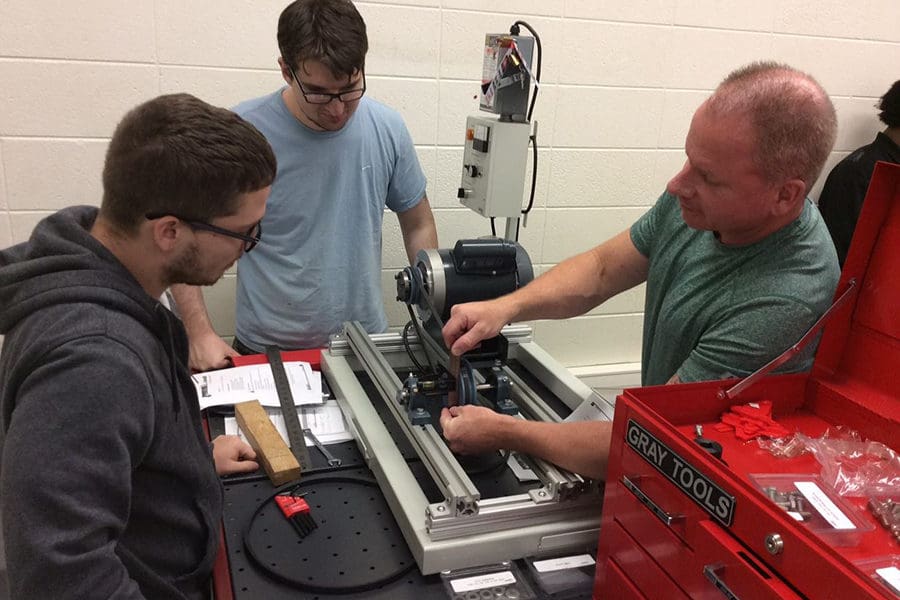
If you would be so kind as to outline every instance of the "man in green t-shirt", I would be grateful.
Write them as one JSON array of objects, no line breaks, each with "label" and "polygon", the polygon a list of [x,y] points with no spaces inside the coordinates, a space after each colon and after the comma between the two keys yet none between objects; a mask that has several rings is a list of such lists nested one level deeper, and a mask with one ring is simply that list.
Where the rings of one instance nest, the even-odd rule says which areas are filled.
[{"label": "man in green t-shirt", "polygon": [[[829,306],[840,274],[835,250],[824,222],[807,196],[833,146],[836,135],[836,111],[824,90],[812,77],[785,65],[767,62],[750,64],[731,73],[695,112],[685,143],[686,161],[654,206],[628,230],[581,254],[571,257],[518,291],[498,299],[455,306],[442,334],[455,356],[498,334],[507,322],[581,315],[613,296],[647,281],[642,360],[642,384],[653,385],[746,376],[782,352],[801,336]],[[441,418],[444,435],[454,452],[470,453],[505,448],[538,456],[569,470],[595,478],[605,476],[611,422],[544,423],[500,415],[488,409],[471,405],[444,409]],[[781,367],[781,372],[803,371],[811,367],[814,346]]]}]

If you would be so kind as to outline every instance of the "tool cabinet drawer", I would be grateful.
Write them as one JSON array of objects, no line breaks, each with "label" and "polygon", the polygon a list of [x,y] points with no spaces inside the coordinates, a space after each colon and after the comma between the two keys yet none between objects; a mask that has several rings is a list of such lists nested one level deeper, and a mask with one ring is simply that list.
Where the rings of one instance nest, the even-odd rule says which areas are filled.
[{"label": "tool cabinet drawer", "polygon": [[599,579],[595,584],[593,595],[593,600],[646,600],[647,597],[640,592],[637,588],[624,574],[615,562],[610,559],[605,565],[606,575],[606,582],[605,587],[601,590],[599,584]]},{"label": "tool cabinet drawer", "polygon": [[[644,549],[617,523],[613,521],[604,527],[601,538],[607,550],[608,561],[618,566],[624,576],[631,581],[642,595],[649,600],[676,600],[688,598],[666,573]],[[604,583],[606,597],[613,598]]]}]

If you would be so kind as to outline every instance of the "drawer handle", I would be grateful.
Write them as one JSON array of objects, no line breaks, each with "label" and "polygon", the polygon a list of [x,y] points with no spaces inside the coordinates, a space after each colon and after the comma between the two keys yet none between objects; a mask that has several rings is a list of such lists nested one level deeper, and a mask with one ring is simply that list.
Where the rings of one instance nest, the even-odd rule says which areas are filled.
[{"label": "drawer handle", "polygon": [[671,514],[665,511],[645,494],[636,483],[641,477],[633,477],[634,481],[627,476],[623,475],[621,480],[623,484],[640,502],[646,506],[666,525],[670,527],[677,522],[683,521],[686,516],[679,514]]},{"label": "drawer handle", "polygon": [[727,585],[721,578],[718,573],[725,565],[718,563],[716,564],[709,564],[704,566],[703,571],[706,578],[729,600],[739,600],[738,596],[733,593]]}]

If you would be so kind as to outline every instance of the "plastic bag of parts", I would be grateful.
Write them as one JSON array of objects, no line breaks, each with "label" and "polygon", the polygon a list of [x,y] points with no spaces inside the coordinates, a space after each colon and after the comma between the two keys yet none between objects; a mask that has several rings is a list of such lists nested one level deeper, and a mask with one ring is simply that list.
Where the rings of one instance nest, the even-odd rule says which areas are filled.
[{"label": "plastic bag of parts", "polygon": [[798,456],[807,451],[813,454],[822,467],[821,478],[841,496],[858,497],[900,493],[900,456],[892,449],[879,442],[863,440],[856,431],[839,428],[828,430],[821,438],[812,438],[800,433],[788,438],[760,441],[760,446],[777,456],[788,457]]},{"label": "plastic bag of parts", "polygon": [[796,434],[792,436],[777,438],[758,438],[757,443],[763,450],[767,450],[774,456],[780,458],[792,458],[800,456],[808,451],[806,442],[809,438],[800,434]]}]

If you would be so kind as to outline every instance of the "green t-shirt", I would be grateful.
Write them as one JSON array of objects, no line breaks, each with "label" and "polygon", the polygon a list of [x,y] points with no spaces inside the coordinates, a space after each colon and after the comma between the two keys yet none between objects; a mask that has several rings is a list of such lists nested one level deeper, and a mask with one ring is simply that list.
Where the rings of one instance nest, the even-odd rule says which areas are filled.
[{"label": "green t-shirt", "polygon": [[[676,372],[682,382],[746,376],[786,350],[804,334],[830,305],[840,274],[834,246],[817,208],[808,199],[798,219],[757,243],[738,247],[722,245],[711,231],[694,230],[684,223],[677,198],[665,192],[651,209],[631,227],[630,236],[637,249],[650,260],[645,303],[642,360],[642,385],[665,384]],[[810,369],[817,344],[811,344],[777,372],[798,372]]]}]

